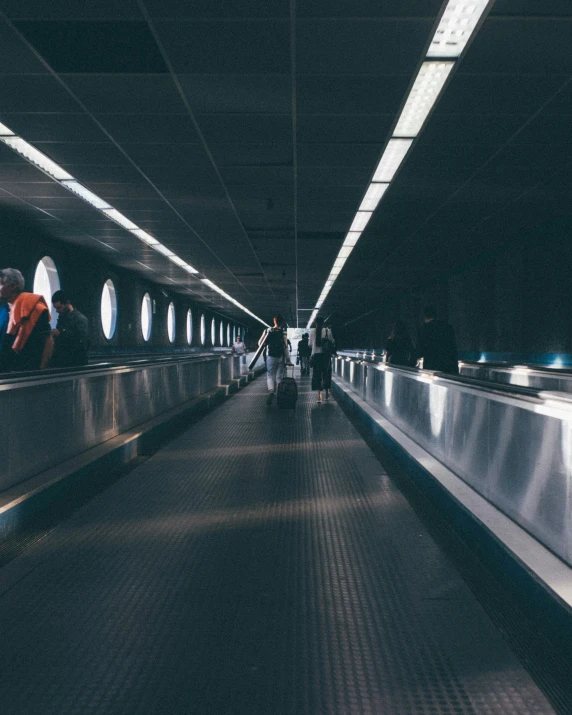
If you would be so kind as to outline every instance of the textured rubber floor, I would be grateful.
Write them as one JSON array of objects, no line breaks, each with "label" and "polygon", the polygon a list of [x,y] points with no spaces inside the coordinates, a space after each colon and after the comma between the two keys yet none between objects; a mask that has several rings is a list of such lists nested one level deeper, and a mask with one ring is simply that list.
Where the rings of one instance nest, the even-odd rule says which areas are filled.
[{"label": "textured rubber floor", "polygon": [[305,379],[295,413],[265,406],[265,381],[256,381],[97,497],[0,572],[0,712],[12,715],[132,714],[219,715],[519,714],[555,712],[513,655],[460,578],[336,403],[316,404]]}]

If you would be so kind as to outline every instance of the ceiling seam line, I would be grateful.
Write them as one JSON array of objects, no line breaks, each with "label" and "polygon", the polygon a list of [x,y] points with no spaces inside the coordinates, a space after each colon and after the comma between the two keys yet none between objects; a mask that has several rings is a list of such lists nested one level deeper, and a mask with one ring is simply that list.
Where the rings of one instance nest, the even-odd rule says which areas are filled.
[{"label": "ceiling seam line", "polygon": [[4,12],[0,9],[0,17],[25,44],[30,50],[46,68],[50,74],[64,89],[120,152],[153,189],[182,222],[199,240],[241,287],[245,290],[248,295],[252,295],[248,289],[242,283],[218,255],[191,225],[184,218],[138,165],[114,138],[86,107],[60,76],[17,28],[12,23],[7,17]]},{"label": "ceiling seam line", "polygon": [[294,207],[294,248],[295,270],[295,305],[296,327],[299,328],[299,286],[298,243],[298,174],[297,151],[297,87],[296,74],[297,70],[296,55],[297,51],[296,20],[296,0],[290,0],[290,23],[291,75],[292,97],[291,95],[293,158]]},{"label": "ceiling seam line", "polygon": [[378,275],[383,265],[394,255],[405,246],[409,244],[412,240],[423,228],[430,221],[461,191],[476,177],[499,155],[512,143],[529,124],[537,118],[540,114],[572,81],[571,75],[548,100],[541,105],[535,113],[529,117],[523,125],[516,130],[506,142],[493,154],[459,187],[451,194],[447,198],[429,217],[390,253],[380,262],[376,268],[356,289],[351,295],[355,295],[367,283],[374,277]]},{"label": "ceiling seam line", "polygon": [[[149,15],[143,0],[137,0],[140,9],[153,36],[175,86],[187,111],[189,117],[198,135],[204,150],[214,170],[222,188],[227,198],[227,200],[250,247],[253,255],[264,277],[274,301],[276,297],[248,234],[239,216],[233,201],[203,134],[177,76],[172,66],[162,42]],[[251,295],[250,291],[246,291]]]}]

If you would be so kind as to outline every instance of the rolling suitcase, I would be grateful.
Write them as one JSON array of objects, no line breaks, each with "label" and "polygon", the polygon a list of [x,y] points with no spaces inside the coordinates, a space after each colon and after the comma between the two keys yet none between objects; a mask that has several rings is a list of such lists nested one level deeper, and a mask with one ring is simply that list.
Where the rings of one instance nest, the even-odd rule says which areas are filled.
[{"label": "rolling suitcase", "polygon": [[295,409],[298,396],[298,392],[296,380],[294,378],[294,367],[292,367],[292,377],[287,376],[288,367],[285,367],[285,374],[278,386],[277,391],[277,407],[280,409]]}]

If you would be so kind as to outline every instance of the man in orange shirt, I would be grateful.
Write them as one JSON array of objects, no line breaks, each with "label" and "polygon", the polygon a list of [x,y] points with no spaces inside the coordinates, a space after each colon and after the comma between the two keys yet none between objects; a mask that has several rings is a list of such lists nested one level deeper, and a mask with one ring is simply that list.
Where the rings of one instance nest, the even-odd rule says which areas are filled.
[{"label": "man in orange shirt", "polygon": [[11,310],[6,334],[0,357],[0,372],[44,369],[47,365],[53,349],[53,339],[51,335],[50,314],[46,301],[42,296],[24,292],[25,282],[21,271],[11,268],[0,270],[0,297],[8,302]]}]

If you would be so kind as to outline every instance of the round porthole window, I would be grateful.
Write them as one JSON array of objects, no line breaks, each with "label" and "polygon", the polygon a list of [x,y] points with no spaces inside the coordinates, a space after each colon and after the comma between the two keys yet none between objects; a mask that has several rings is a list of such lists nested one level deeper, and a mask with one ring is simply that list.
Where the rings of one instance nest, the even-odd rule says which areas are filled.
[{"label": "round porthole window", "polygon": [[152,329],[152,302],[149,294],[145,293],[142,301],[141,314],[141,327],[144,340],[149,341]]},{"label": "round porthole window", "polygon": [[192,312],[190,308],[187,312],[186,328],[186,332],[188,345],[192,345],[193,329],[193,321]]},{"label": "round porthole window", "polygon": [[201,315],[200,326],[200,331],[201,345],[205,345],[206,335],[206,323],[204,314]]},{"label": "round porthole window", "polygon": [[222,319],[220,323],[219,330],[220,346],[224,346],[224,325]]},{"label": "round porthole window", "polygon": [[230,346],[231,342],[231,330],[230,323],[228,323],[227,326],[227,346]]},{"label": "round porthole window", "polygon": [[211,342],[212,346],[215,346],[216,342],[216,323],[214,317],[211,322]]},{"label": "round porthole window", "polygon": [[169,342],[174,343],[176,332],[176,324],[175,307],[173,302],[171,302],[168,307],[167,322]]},{"label": "round porthole window", "polygon": [[52,328],[56,327],[58,316],[52,306],[51,299],[53,294],[61,288],[58,271],[52,258],[48,256],[44,256],[39,262],[35,272],[33,286],[33,292],[43,296],[50,310],[52,316],[51,323]]},{"label": "round porthole window", "polygon": [[106,339],[111,340],[115,334],[117,321],[117,297],[114,285],[109,278],[105,283],[103,287],[101,298],[100,314],[102,327]]}]

